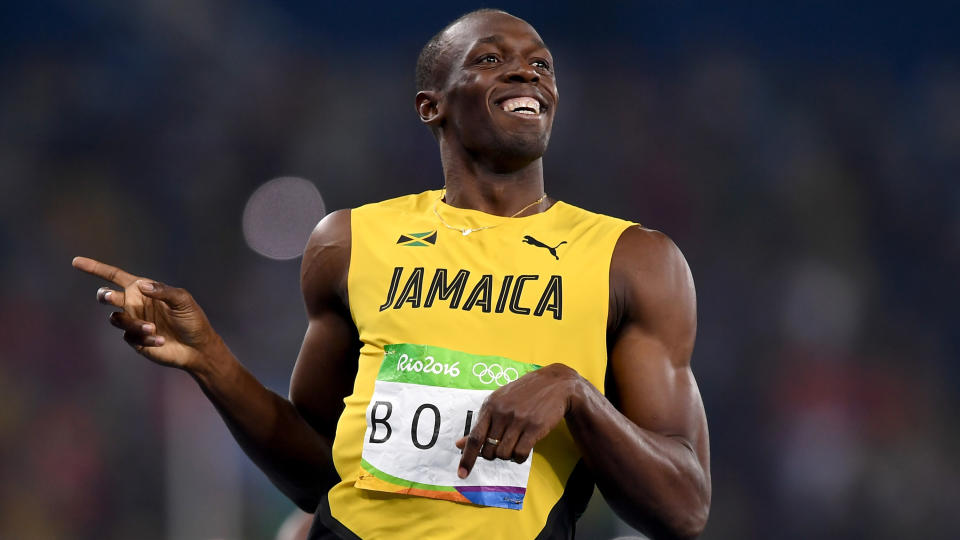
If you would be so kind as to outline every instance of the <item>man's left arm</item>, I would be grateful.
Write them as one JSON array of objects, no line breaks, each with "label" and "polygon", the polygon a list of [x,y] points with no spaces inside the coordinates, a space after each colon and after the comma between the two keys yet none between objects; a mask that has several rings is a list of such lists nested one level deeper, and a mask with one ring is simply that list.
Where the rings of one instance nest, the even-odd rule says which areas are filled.
[{"label": "man's left arm", "polygon": [[696,333],[696,307],[694,286],[687,263],[673,242],[661,233],[635,227],[625,231],[616,247],[611,265],[611,312],[608,368],[617,408],[588,381],[578,377],[565,420],[602,493],[619,516],[636,528],[656,538],[689,538],[699,536],[706,523],[711,497],[708,431],[702,400],[689,363]]},{"label": "man's left arm", "polygon": [[[494,392],[486,401],[469,436],[457,442],[464,449],[459,476],[467,477],[477,457],[525,461],[537,442],[564,419],[607,502],[628,524],[656,538],[694,538],[702,532],[708,515],[711,493],[707,426],[702,401],[689,364],[696,331],[695,291],[687,263],[671,240],[658,232],[631,226],[618,241],[611,264],[608,379],[615,387],[607,392],[617,396],[617,406],[571,368],[559,363],[545,366]],[[499,445],[484,444],[488,437],[499,435]]]}]

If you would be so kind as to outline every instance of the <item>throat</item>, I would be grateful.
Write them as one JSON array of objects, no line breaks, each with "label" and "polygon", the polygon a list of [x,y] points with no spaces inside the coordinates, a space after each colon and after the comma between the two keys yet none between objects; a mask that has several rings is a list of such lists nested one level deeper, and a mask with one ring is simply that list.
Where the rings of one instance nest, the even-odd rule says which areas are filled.
[{"label": "throat", "polygon": [[[497,206],[506,210],[490,211],[486,211],[483,207],[488,205],[479,205],[475,206],[467,204],[454,204],[455,199],[449,196],[446,186],[438,202],[444,202],[453,207],[476,210],[489,214],[503,217],[514,218],[537,213],[547,208],[540,208],[547,199],[548,195],[543,191],[531,201],[526,202],[530,196],[525,194],[499,200]],[[482,228],[467,228],[465,229],[457,229],[465,236]]]}]

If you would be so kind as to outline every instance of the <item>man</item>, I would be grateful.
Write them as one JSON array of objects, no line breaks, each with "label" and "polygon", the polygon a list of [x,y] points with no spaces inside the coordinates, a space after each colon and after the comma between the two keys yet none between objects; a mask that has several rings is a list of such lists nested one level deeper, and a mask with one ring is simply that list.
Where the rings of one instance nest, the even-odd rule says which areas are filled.
[{"label": "man", "polygon": [[418,62],[416,110],[439,141],[446,188],[329,214],[314,230],[303,256],[301,282],[310,323],[291,379],[289,400],[268,391],[235,359],[188,292],[82,257],[73,266],[118,284],[123,290],[99,289],[98,300],[121,309],[109,317],[136,350],[153,361],[185,370],[197,380],[248,455],[297,506],[316,514],[312,538],[569,538],[596,482],[613,509],[628,523],[656,538],[695,538],[705,526],[710,500],[708,435],[702,403],[690,366],[696,322],[693,282],[681,252],[663,234],[550,199],[544,191],[542,163],[559,99],[551,54],[531,25],[502,11],[480,10],[458,19],[427,43]]}]

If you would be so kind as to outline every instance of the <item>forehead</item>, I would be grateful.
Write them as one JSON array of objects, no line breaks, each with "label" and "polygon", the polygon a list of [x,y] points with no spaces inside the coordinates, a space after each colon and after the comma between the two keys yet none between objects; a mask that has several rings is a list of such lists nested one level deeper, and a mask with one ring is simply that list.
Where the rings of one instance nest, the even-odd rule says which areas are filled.
[{"label": "forehead", "polygon": [[446,35],[449,44],[448,51],[454,58],[461,55],[478,43],[499,43],[509,41],[514,41],[522,46],[531,45],[546,48],[540,36],[530,24],[523,20],[505,13],[492,12],[478,14],[461,21],[447,30]]}]

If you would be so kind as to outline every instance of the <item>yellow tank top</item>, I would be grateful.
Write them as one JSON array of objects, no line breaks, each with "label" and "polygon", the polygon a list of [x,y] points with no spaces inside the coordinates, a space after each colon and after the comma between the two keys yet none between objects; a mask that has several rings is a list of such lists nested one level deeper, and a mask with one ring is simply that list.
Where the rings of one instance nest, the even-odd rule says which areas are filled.
[{"label": "yellow tank top", "polygon": [[[607,358],[606,339],[611,254],[620,235],[632,223],[557,202],[545,212],[521,218],[508,218],[450,206],[440,201],[441,191],[429,191],[360,207],[351,212],[352,241],[348,283],[349,304],[362,344],[354,389],[339,420],[332,454],[341,481],[330,489],[317,515],[333,531],[366,539],[391,538],[441,539],[456,538],[518,539],[551,536],[551,529],[569,529],[569,517],[554,517],[581,456],[563,422],[538,444],[525,465],[479,459],[473,473],[461,482],[456,476],[457,451],[452,442],[467,432],[486,394],[530,371],[552,363],[566,363],[603,392]],[[475,230],[467,234],[445,227],[434,211],[453,227]]]}]

